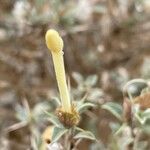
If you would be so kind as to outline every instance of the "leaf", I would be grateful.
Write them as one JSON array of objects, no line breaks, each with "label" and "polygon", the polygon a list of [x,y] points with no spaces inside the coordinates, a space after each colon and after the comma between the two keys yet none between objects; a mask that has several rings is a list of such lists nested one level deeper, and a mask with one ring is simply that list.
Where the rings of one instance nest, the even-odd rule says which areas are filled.
[{"label": "leaf", "polygon": [[88,102],[87,103],[83,103],[77,106],[77,110],[80,114],[81,113],[87,109],[87,108],[91,107],[95,107],[96,105]]},{"label": "leaf", "polygon": [[101,97],[102,99],[103,94],[104,95],[103,91],[97,88],[92,88],[88,93],[88,100],[92,102],[98,102]]},{"label": "leaf", "polygon": [[83,129],[76,126],[75,129],[75,130],[79,132],[83,132],[84,130]]},{"label": "leaf", "polygon": [[92,132],[83,130],[84,131],[82,131],[78,133],[74,136],[74,139],[84,138],[85,139],[96,140],[96,139],[93,133]]},{"label": "leaf", "polygon": [[83,82],[83,78],[82,75],[76,72],[73,72],[72,75],[74,79],[75,79],[78,84],[81,84]]},{"label": "leaf", "polygon": [[142,118],[143,117],[147,119],[149,119],[150,117],[150,108],[146,109],[142,114]]},{"label": "leaf", "polygon": [[121,121],[122,121],[122,108],[119,104],[111,102],[109,102],[107,103],[103,105],[102,105],[101,109],[102,108],[109,111],[110,112],[118,119]]},{"label": "leaf", "polygon": [[85,82],[86,85],[89,86],[94,86],[96,83],[98,79],[97,75],[90,75],[92,76],[88,76]]},{"label": "leaf", "polygon": [[52,97],[52,100],[57,104],[55,105],[60,106],[61,104],[60,100],[56,97]]},{"label": "leaf", "polygon": [[44,117],[45,119],[45,113],[43,112],[47,111],[51,111],[52,108],[49,101],[47,102],[41,102],[35,105],[35,106],[32,111],[32,114],[34,118],[37,122],[39,122],[43,120]]},{"label": "leaf", "polygon": [[121,125],[119,123],[115,122],[110,122],[109,126],[111,129],[112,133],[115,133],[120,129]]},{"label": "leaf", "polygon": [[150,135],[150,128],[148,123],[148,125],[144,124],[146,125],[142,126],[142,128],[141,128],[143,132],[147,134],[148,135]]},{"label": "leaf", "polygon": [[57,127],[63,127],[63,126],[60,122],[56,116],[51,113],[47,112],[44,112],[47,114],[48,118],[49,121]]},{"label": "leaf", "polygon": [[22,106],[18,104],[15,109],[16,109],[16,116],[20,121],[24,122],[28,122],[29,120],[29,116],[28,112],[25,107]]},{"label": "leaf", "polygon": [[150,109],[146,109],[145,111],[140,111],[135,113],[135,116],[136,118],[142,125],[145,124],[148,119],[150,119]]},{"label": "leaf", "polygon": [[135,116],[137,120],[138,120],[140,124],[144,125],[146,121],[146,119],[145,118],[141,118],[140,114],[136,113]]},{"label": "leaf", "polygon": [[54,127],[53,132],[52,138],[52,142],[57,142],[68,130],[64,128]]},{"label": "leaf", "polygon": [[118,135],[124,131],[127,126],[126,124],[122,124],[115,133],[114,135]]}]

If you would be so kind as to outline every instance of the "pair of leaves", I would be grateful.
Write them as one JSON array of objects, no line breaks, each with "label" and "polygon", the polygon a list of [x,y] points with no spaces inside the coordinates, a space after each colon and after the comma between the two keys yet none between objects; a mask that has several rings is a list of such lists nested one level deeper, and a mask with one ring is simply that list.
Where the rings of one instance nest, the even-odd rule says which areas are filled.
[{"label": "pair of leaves", "polygon": [[95,85],[98,79],[97,75],[91,75],[89,76],[84,80],[83,76],[79,73],[75,72],[72,74],[73,77],[76,81],[78,85],[85,85],[91,87]]},{"label": "pair of leaves", "polygon": [[[79,132],[74,136],[74,139],[85,139],[96,140],[95,136],[90,131],[86,131],[80,128],[76,127],[75,130]],[[54,127],[52,138],[52,142],[56,142],[65,134],[70,130],[72,129],[61,128],[59,127]]]}]

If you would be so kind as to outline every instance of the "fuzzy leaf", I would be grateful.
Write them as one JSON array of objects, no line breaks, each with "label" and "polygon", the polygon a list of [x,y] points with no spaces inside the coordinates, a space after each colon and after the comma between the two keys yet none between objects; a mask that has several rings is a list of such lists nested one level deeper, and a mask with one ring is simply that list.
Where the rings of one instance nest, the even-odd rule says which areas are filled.
[{"label": "fuzzy leaf", "polygon": [[50,104],[52,103],[48,102],[41,102],[37,104],[36,104],[32,111],[32,114],[35,120],[39,122],[43,120],[43,118],[47,117],[45,116],[47,115],[43,112],[47,111],[51,111],[51,109],[52,109]]},{"label": "fuzzy leaf", "polygon": [[92,76],[88,76],[85,82],[86,85],[90,86],[94,86],[96,83],[98,79],[97,75],[90,75]]},{"label": "fuzzy leaf", "polygon": [[122,108],[119,104],[111,102],[109,102],[107,103],[103,105],[102,105],[101,109],[102,108],[109,111],[110,112],[118,119],[121,121],[122,121]]},{"label": "fuzzy leaf", "polygon": [[53,132],[52,138],[52,142],[57,142],[68,130],[64,128],[54,127]]},{"label": "fuzzy leaf", "polygon": [[80,132],[85,131],[83,129],[76,126],[75,129],[77,132]]},{"label": "fuzzy leaf", "polygon": [[51,113],[47,112],[44,113],[46,113],[48,118],[47,119],[53,124],[57,127],[58,127],[62,128],[63,126],[60,122],[56,116]]},{"label": "fuzzy leaf", "polygon": [[92,88],[88,93],[88,100],[91,102],[98,103],[100,98],[102,98],[103,94],[104,95],[103,91],[97,88]]},{"label": "fuzzy leaf", "polygon": [[89,131],[86,131],[84,130],[78,133],[74,136],[74,139],[84,138],[85,139],[96,140],[95,136],[94,135],[94,134]]},{"label": "fuzzy leaf", "polygon": [[87,109],[87,108],[91,107],[95,107],[96,105],[88,102],[87,103],[83,103],[77,106],[77,110],[80,114],[81,113]]},{"label": "fuzzy leaf", "polygon": [[82,75],[76,72],[73,72],[72,75],[74,79],[75,79],[78,84],[81,84],[83,82],[83,78]]},{"label": "fuzzy leaf", "polygon": [[146,119],[145,118],[141,118],[140,114],[136,113],[138,114],[135,114],[136,119],[138,120],[140,124],[144,125],[146,121]]},{"label": "fuzzy leaf", "polygon": [[146,123],[146,121],[150,119],[150,109],[146,109],[146,110],[142,112],[142,111],[137,112],[135,115],[136,118],[142,125]]},{"label": "fuzzy leaf", "polygon": [[142,118],[143,117],[147,119],[149,119],[150,117],[150,108],[146,109],[142,114]]},{"label": "fuzzy leaf", "polygon": [[122,124],[117,130],[117,132],[116,130],[114,135],[118,135],[124,131],[127,126],[126,124]]},{"label": "fuzzy leaf", "polygon": [[52,97],[52,99],[56,104],[56,106],[60,106],[61,104],[60,100],[58,100],[60,99],[56,97]]},{"label": "fuzzy leaf", "polygon": [[29,121],[29,116],[28,112],[24,106],[18,105],[16,107],[16,116],[20,121],[27,122]]}]

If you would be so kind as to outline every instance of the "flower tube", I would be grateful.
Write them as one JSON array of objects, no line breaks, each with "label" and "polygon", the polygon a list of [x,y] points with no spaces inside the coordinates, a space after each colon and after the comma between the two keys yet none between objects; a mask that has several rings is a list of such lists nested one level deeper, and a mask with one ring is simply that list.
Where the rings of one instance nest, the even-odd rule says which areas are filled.
[{"label": "flower tube", "polygon": [[47,31],[45,36],[46,42],[46,44],[52,55],[54,66],[57,82],[60,94],[61,102],[62,106],[62,110],[65,112],[71,113],[71,105],[69,93],[66,81],[65,69],[64,67],[63,50],[63,41],[58,32],[52,29],[51,29]]}]

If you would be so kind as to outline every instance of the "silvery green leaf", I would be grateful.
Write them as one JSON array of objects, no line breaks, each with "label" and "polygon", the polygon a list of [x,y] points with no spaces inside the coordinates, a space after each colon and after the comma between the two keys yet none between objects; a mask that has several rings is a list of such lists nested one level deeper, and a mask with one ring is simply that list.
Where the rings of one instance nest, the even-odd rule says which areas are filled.
[{"label": "silvery green leaf", "polygon": [[146,119],[145,118],[141,118],[140,114],[136,113],[135,116],[136,118],[140,123],[141,124],[143,125],[146,121]]},{"label": "silvery green leaf", "polygon": [[81,113],[87,109],[87,108],[91,107],[95,107],[96,105],[89,102],[85,102],[87,103],[82,103],[82,104],[77,106],[77,110],[80,114]]},{"label": "silvery green leaf", "polygon": [[49,121],[57,127],[63,127],[63,126],[60,122],[58,118],[53,114],[48,112],[44,112],[47,114],[47,120]]},{"label": "silvery green leaf", "polygon": [[89,86],[94,86],[97,82],[98,78],[97,75],[90,75],[92,76],[88,76],[85,82],[86,85]]},{"label": "silvery green leaf", "polygon": [[122,107],[118,104],[113,102],[109,102],[105,104],[103,104],[101,108],[102,108],[109,111],[110,112],[118,119],[121,121],[122,121]]},{"label": "silvery green leaf", "polygon": [[35,107],[34,107],[32,112],[33,116],[36,120],[36,121],[40,121],[44,119],[42,118],[45,118],[46,115],[45,115],[44,111],[50,111],[51,110],[51,106],[49,102],[42,102],[37,104],[36,103]]},{"label": "silvery green leaf", "polygon": [[93,133],[89,132],[91,131],[86,131],[84,130],[78,133],[74,136],[74,139],[78,139],[83,138],[85,139],[96,140],[96,138]]},{"label": "silvery green leaf", "polygon": [[60,99],[56,97],[52,97],[52,99],[56,104],[58,106],[62,105],[61,104],[60,100],[58,100]]},{"label": "silvery green leaf", "polygon": [[80,132],[85,131],[83,129],[76,126],[75,129],[77,132]]},{"label": "silvery green leaf", "polygon": [[150,108],[146,109],[142,114],[142,117],[145,117],[146,119],[150,118]]},{"label": "silvery green leaf", "polygon": [[29,118],[28,120],[29,116],[28,111],[27,112],[26,108],[20,105],[17,105],[16,108],[16,116],[20,121],[24,121],[28,122]]},{"label": "silvery green leaf", "polygon": [[114,122],[110,122],[110,124],[109,125],[112,131],[112,133],[115,133],[119,131],[121,127],[122,126],[118,123]]},{"label": "silvery green leaf", "polygon": [[147,125],[142,126],[142,128],[141,128],[143,132],[147,134],[148,135],[150,135],[150,125],[149,124]]},{"label": "silvery green leaf", "polygon": [[122,124],[115,132],[115,135],[117,135],[123,132],[124,130],[127,126],[126,124]]},{"label": "silvery green leaf", "polygon": [[54,127],[52,137],[52,142],[57,142],[68,130],[65,128]]},{"label": "silvery green leaf", "polygon": [[140,111],[136,113],[135,114],[136,119],[142,124],[146,124],[145,123],[149,118],[150,120],[150,109],[146,109],[145,111]]},{"label": "silvery green leaf", "polygon": [[104,94],[102,90],[98,88],[95,88],[91,89],[88,93],[88,100],[93,102],[97,102]]},{"label": "silvery green leaf", "polygon": [[81,84],[83,82],[83,78],[82,75],[76,72],[73,72],[72,75],[74,79],[75,79],[78,84]]},{"label": "silvery green leaf", "polygon": [[31,147],[35,150],[39,150],[40,146],[42,143],[41,135],[38,129],[34,128],[36,127],[31,127],[32,134],[31,137]]}]

